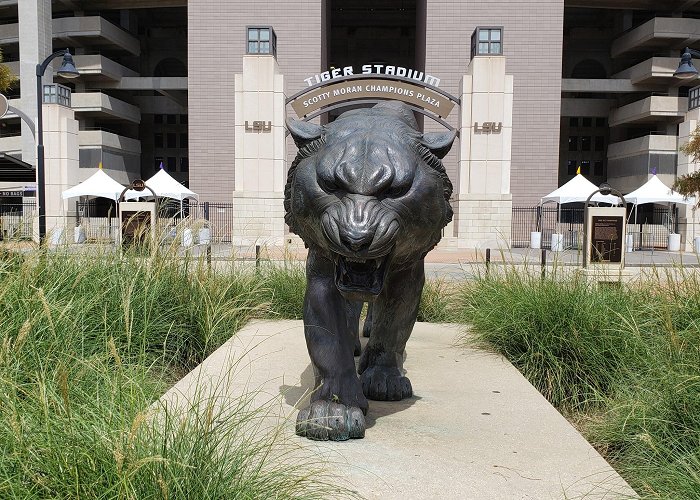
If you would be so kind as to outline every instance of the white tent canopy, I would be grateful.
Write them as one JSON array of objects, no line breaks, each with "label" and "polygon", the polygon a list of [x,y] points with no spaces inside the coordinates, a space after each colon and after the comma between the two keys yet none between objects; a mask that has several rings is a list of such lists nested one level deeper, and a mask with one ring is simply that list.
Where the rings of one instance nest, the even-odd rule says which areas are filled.
[{"label": "white tent canopy", "polygon": [[98,171],[86,180],[76,186],[68,189],[62,193],[62,199],[67,199],[80,196],[92,196],[108,198],[117,201],[125,187],[107,175],[102,169],[98,169]]},{"label": "white tent canopy", "polygon": [[626,201],[635,205],[650,203],[679,204],[694,205],[696,201],[694,197],[686,198],[682,195],[674,191],[663,183],[656,175],[653,175],[646,183],[634,191],[625,196]]},{"label": "white tent canopy", "polygon": [[[581,174],[577,174],[575,177],[551,193],[541,199],[541,203],[554,202],[561,204],[580,202],[585,202],[592,193],[600,189],[588,180]],[[613,195],[604,195],[598,193],[591,198],[591,201],[601,203],[608,203],[614,205],[621,203],[618,197]]]},{"label": "white tent canopy", "polygon": [[[167,173],[162,167],[156,174],[149,179],[145,181],[146,186],[152,189],[158,197],[164,197],[176,199],[182,202],[185,198],[191,198],[198,199],[198,195],[181,184]],[[152,196],[150,191],[147,189],[143,191],[128,190],[124,197],[127,199],[135,199],[135,198]]]}]

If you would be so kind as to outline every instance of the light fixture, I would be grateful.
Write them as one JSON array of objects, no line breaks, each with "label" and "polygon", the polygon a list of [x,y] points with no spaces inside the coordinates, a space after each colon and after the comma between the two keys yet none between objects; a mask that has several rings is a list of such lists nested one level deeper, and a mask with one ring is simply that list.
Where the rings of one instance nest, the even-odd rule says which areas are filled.
[{"label": "light fixture", "polygon": [[63,56],[63,60],[61,65],[57,72],[58,76],[68,79],[72,79],[78,77],[79,73],[75,66],[72,56],[67,48]]},{"label": "light fixture", "polygon": [[694,50],[686,47],[681,57],[679,65],[677,69],[674,73],[674,77],[677,77],[683,79],[690,79],[694,78],[698,76],[698,70],[694,66],[692,62],[692,55],[700,56],[700,52]]}]

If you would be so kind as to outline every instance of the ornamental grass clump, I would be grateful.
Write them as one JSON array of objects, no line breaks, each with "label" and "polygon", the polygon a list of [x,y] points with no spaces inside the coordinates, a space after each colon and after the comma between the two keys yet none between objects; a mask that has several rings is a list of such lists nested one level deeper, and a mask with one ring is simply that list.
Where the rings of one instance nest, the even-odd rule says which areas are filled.
[{"label": "ornamental grass clump", "polygon": [[[267,314],[259,299],[265,295],[264,284],[251,274],[234,271],[213,275],[199,262],[170,255],[143,257],[94,253],[71,255],[59,252],[40,252],[22,257],[15,254],[0,256],[0,459],[0,498],[305,498],[326,498],[342,490],[330,489],[317,480],[319,468],[313,464],[277,461],[288,445],[275,434],[241,434],[241,430],[261,416],[246,405],[246,395],[228,399],[217,411],[195,411],[184,416],[156,403],[170,385],[233,335],[252,316]],[[207,407],[207,399],[192,404]]]},{"label": "ornamental grass clump", "polygon": [[269,317],[276,319],[302,319],[304,297],[306,289],[306,273],[303,265],[296,262],[285,262],[281,265],[267,261],[262,263],[256,272],[257,281],[261,284],[261,300],[269,304]]},{"label": "ornamental grass clump", "polygon": [[462,321],[470,323],[472,333],[476,340],[489,345],[505,356],[557,407],[568,409],[581,409],[598,403],[603,395],[610,393],[629,368],[644,363],[646,356],[643,342],[638,338],[619,335],[617,324],[624,318],[630,316],[634,308],[634,300],[625,290],[613,287],[594,288],[582,278],[576,276],[566,279],[559,279],[555,276],[542,279],[539,274],[506,270],[503,275],[495,278],[482,277],[463,288],[458,298],[462,312]]},{"label": "ornamental grass clump", "polygon": [[700,498],[700,407],[700,373],[696,359],[694,363],[661,363],[634,377],[606,401],[604,413],[584,427],[585,435],[611,462],[635,490],[647,498]]},{"label": "ornamental grass clump", "polygon": [[592,419],[587,427],[589,439],[601,448],[637,491],[649,498],[700,498],[700,281],[697,274],[691,271],[680,271],[680,279],[666,279],[648,286],[636,311],[637,321],[622,324],[619,332],[621,336],[640,336],[647,340],[652,355],[646,364],[630,371],[628,377],[606,401],[605,412],[601,418]]},{"label": "ornamental grass clump", "polygon": [[453,322],[458,321],[458,313],[454,305],[455,286],[451,283],[443,279],[427,279],[422,292],[417,318],[417,321],[439,323]]},{"label": "ornamental grass clump", "polygon": [[482,277],[462,287],[459,298],[463,321],[472,324],[472,334],[478,341],[503,354],[555,405],[570,417],[589,440],[613,465],[643,498],[665,499],[700,498],[700,279],[694,270],[670,269],[665,272],[657,269],[651,280],[618,287],[591,284],[576,276],[546,278],[515,271],[496,277]]}]

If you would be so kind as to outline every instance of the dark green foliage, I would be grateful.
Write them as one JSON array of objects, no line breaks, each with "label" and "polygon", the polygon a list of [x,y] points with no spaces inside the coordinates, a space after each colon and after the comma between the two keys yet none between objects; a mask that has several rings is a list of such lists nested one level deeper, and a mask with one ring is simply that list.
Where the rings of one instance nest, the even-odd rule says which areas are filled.
[{"label": "dark green foliage", "polygon": [[[6,94],[9,89],[18,82],[18,78],[11,71],[9,67],[5,64],[0,64],[0,92]],[[0,63],[2,63],[3,59],[3,55],[0,50]]]},{"label": "dark green foliage", "polygon": [[700,203],[700,171],[695,171],[688,174],[679,176],[674,182],[672,188],[680,194],[686,197],[697,197],[696,209]]}]

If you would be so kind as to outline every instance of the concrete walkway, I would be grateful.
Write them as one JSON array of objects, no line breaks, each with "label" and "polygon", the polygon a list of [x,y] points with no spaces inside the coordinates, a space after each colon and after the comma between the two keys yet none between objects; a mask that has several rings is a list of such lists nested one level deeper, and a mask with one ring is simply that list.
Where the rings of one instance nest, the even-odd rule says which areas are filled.
[{"label": "concrete walkway", "polygon": [[304,405],[313,384],[313,376],[305,346],[302,321],[256,322],[248,325],[162,397],[170,403],[185,409],[193,395],[214,386],[229,396],[255,391],[255,404],[266,405],[273,422],[281,422],[286,436],[309,456],[322,455],[332,473],[343,484],[366,498],[408,499],[518,499],[627,498],[634,495],[633,491],[571,425],[502,357],[475,349],[454,346],[461,331],[454,325],[417,324],[408,345],[405,367],[415,390],[414,398],[400,402],[370,402],[365,439],[339,443],[310,441],[294,436],[295,405]]},{"label": "concrete walkway", "polygon": [[[700,266],[700,256],[693,252],[670,252],[666,250],[644,250],[625,253],[626,266],[634,267],[667,266]],[[480,264],[484,262],[486,249],[468,249],[438,246],[427,254],[425,261],[430,264]],[[492,263],[527,264],[539,265],[541,258],[541,250],[525,248],[513,248],[507,249],[491,248]],[[255,246],[233,246],[227,243],[214,243],[211,250],[213,259],[228,260],[255,260]],[[261,246],[260,255],[263,260],[294,260],[303,261],[306,257],[306,250],[301,246],[293,245],[287,248]],[[546,251],[548,265],[580,265],[582,258],[582,252],[578,250],[567,250],[558,252]],[[205,246],[196,245],[188,250],[192,257],[202,255],[205,251]],[[187,251],[180,248],[181,253]]]}]

